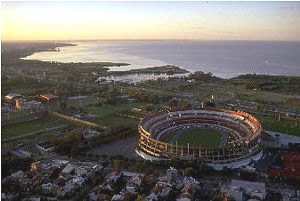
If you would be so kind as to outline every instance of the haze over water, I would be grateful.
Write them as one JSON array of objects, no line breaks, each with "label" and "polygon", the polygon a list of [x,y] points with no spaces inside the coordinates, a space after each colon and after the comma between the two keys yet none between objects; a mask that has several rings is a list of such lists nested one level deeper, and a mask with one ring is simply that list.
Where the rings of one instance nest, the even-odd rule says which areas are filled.
[{"label": "haze over water", "polygon": [[283,75],[300,76],[300,42],[266,41],[209,41],[187,40],[142,40],[138,41],[132,40],[114,40],[110,41],[99,41],[71,42],[79,45],[60,48],[61,52],[39,52],[25,58],[26,59],[35,59],[45,61],[72,62],[122,62],[131,64],[131,66],[110,68],[113,70],[127,70],[135,68],[143,68],[170,64],[178,66],[193,72],[198,71],[211,72],[218,77],[229,78],[242,74],[253,73],[260,74]]}]

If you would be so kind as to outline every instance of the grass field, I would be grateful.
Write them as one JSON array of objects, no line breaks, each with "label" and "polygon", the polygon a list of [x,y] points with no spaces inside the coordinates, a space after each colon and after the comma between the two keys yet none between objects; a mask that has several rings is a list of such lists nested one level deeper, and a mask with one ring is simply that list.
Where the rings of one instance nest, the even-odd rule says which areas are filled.
[{"label": "grass field", "polygon": [[53,118],[49,116],[44,118],[26,122],[20,123],[4,126],[2,128],[1,135],[2,139],[6,139],[7,138],[16,136],[26,134],[40,130],[57,126],[61,125],[66,124],[66,122],[62,120]]},{"label": "grass field", "polygon": [[1,114],[1,121],[10,120],[15,120],[13,119],[21,118],[27,115],[31,115],[30,112],[31,111],[25,111],[21,110],[21,111],[10,112],[4,113]]},{"label": "grass field", "polygon": [[[193,127],[195,128],[190,128],[183,131],[180,136],[179,136],[177,141],[178,145],[187,145],[188,142],[191,146],[211,147],[215,147],[218,146],[219,142],[220,142],[221,134],[218,130],[210,128],[199,128]],[[168,142],[170,143],[173,137],[176,133],[176,131],[172,130],[166,134],[163,140],[163,141]]]},{"label": "grass field", "polygon": [[111,115],[113,115],[115,113],[120,113],[129,109],[131,109],[140,106],[144,104],[136,103],[132,103],[134,104],[124,104],[110,105],[106,105],[101,107],[91,106],[87,108],[88,112],[91,114],[96,115],[101,118],[101,117],[105,117]]},{"label": "grass field", "polygon": [[132,104],[125,104],[111,105],[107,105],[100,107],[92,106],[88,107],[88,112],[91,114],[96,115],[101,118],[101,119],[96,122],[107,127],[115,128],[120,127],[124,127],[135,126],[138,122],[138,120],[122,117],[114,115],[117,113],[123,114],[127,114],[127,110],[144,105],[139,103],[134,103]]},{"label": "grass field", "polygon": [[120,127],[124,127],[135,126],[138,122],[138,120],[126,118],[116,116],[112,116],[112,117],[105,118],[98,121],[96,122],[107,127],[115,128]]},{"label": "grass field", "polygon": [[256,116],[260,121],[264,129],[267,130],[284,133],[287,134],[291,135],[300,136],[300,122],[290,120],[282,119],[282,117],[280,121],[274,119],[274,117]]},{"label": "grass field", "polygon": [[171,143],[173,137],[176,133],[176,130],[171,130],[167,132],[164,136],[162,140],[164,142]]}]

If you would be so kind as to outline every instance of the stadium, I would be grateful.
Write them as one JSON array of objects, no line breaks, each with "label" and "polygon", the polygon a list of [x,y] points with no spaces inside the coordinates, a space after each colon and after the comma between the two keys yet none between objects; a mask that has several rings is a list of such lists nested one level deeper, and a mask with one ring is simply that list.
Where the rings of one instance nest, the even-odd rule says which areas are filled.
[{"label": "stadium", "polygon": [[169,112],[155,114],[147,117],[139,122],[138,129],[140,135],[135,152],[145,160],[168,160],[172,159],[189,160],[200,160],[217,170],[221,170],[225,167],[230,168],[237,168],[241,166],[249,164],[253,160],[259,160],[263,154],[260,137],[262,133],[262,126],[258,120],[245,112],[216,109],[197,109],[193,110],[180,110]]}]

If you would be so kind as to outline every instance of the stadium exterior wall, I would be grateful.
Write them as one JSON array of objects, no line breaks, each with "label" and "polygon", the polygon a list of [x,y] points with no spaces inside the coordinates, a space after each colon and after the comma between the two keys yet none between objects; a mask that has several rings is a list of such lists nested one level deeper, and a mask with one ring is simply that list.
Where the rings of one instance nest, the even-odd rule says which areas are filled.
[{"label": "stadium exterior wall", "polygon": [[[262,128],[259,122],[252,116],[246,113],[226,110],[188,110],[184,111],[176,111],[171,113],[172,118],[170,118],[165,114],[156,114],[141,121],[138,128],[140,136],[136,149],[136,153],[145,160],[169,160],[173,158],[185,160],[201,160],[216,169],[221,169],[224,167],[228,167],[235,168],[243,165],[247,165],[251,160],[258,160],[262,154],[262,149],[259,138],[262,132]],[[190,124],[192,123],[196,124],[203,123],[207,123],[209,126],[215,124],[220,126],[227,127],[235,131],[232,135],[234,139],[230,146],[227,145],[223,147],[213,148],[189,147],[191,146],[176,145],[163,142],[158,139],[164,131],[175,125],[181,125]]]}]

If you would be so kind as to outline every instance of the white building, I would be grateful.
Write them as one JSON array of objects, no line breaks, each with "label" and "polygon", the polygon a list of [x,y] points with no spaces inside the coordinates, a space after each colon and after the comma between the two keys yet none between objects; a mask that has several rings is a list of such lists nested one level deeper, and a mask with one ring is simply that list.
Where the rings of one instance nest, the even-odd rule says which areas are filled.
[{"label": "white building", "polygon": [[30,158],[31,157],[31,153],[27,152],[23,150],[16,149],[9,152],[11,153],[11,154],[17,157],[22,158]]},{"label": "white building", "polygon": [[198,188],[200,183],[200,182],[195,179],[196,178],[190,177],[184,177],[183,182],[184,185],[190,184],[194,187],[192,188]]},{"label": "white building", "polygon": [[64,160],[56,159],[54,160],[53,161],[53,165],[56,167],[61,168],[66,166],[69,162],[70,161]]},{"label": "white building", "polygon": [[22,98],[23,96],[19,94],[15,93],[11,93],[11,92],[5,96],[5,99],[10,100],[12,100],[18,98]]},{"label": "white building", "polygon": [[68,174],[72,172],[75,168],[70,164],[68,164],[62,171],[62,173],[64,173]]},{"label": "white building", "polygon": [[38,149],[47,153],[53,152],[54,150],[54,146],[51,145],[46,143],[39,143],[41,144],[36,144],[36,146]]},{"label": "white building", "polygon": [[169,167],[171,168],[167,169],[167,177],[169,181],[173,181],[177,180],[178,176],[178,170],[175,169],[175,168]]},{"label": "white building", "polygon": [[266,196],[266,187],[265,183],[255,182],[254,182],[239,180],[232,179],[230,185],[226,185],[221,187],[221,192],[224,192],[227,196],[232,198],[237,201],[243,201],[244,195],[247,195],[254,198],[259,198],[260,200],[264,200]]},{"label": "white building", "polygon": [[52,183],[48,183],[46,184],[42,184],[42,192],[45,193],[49,193],[54,186]]}]

